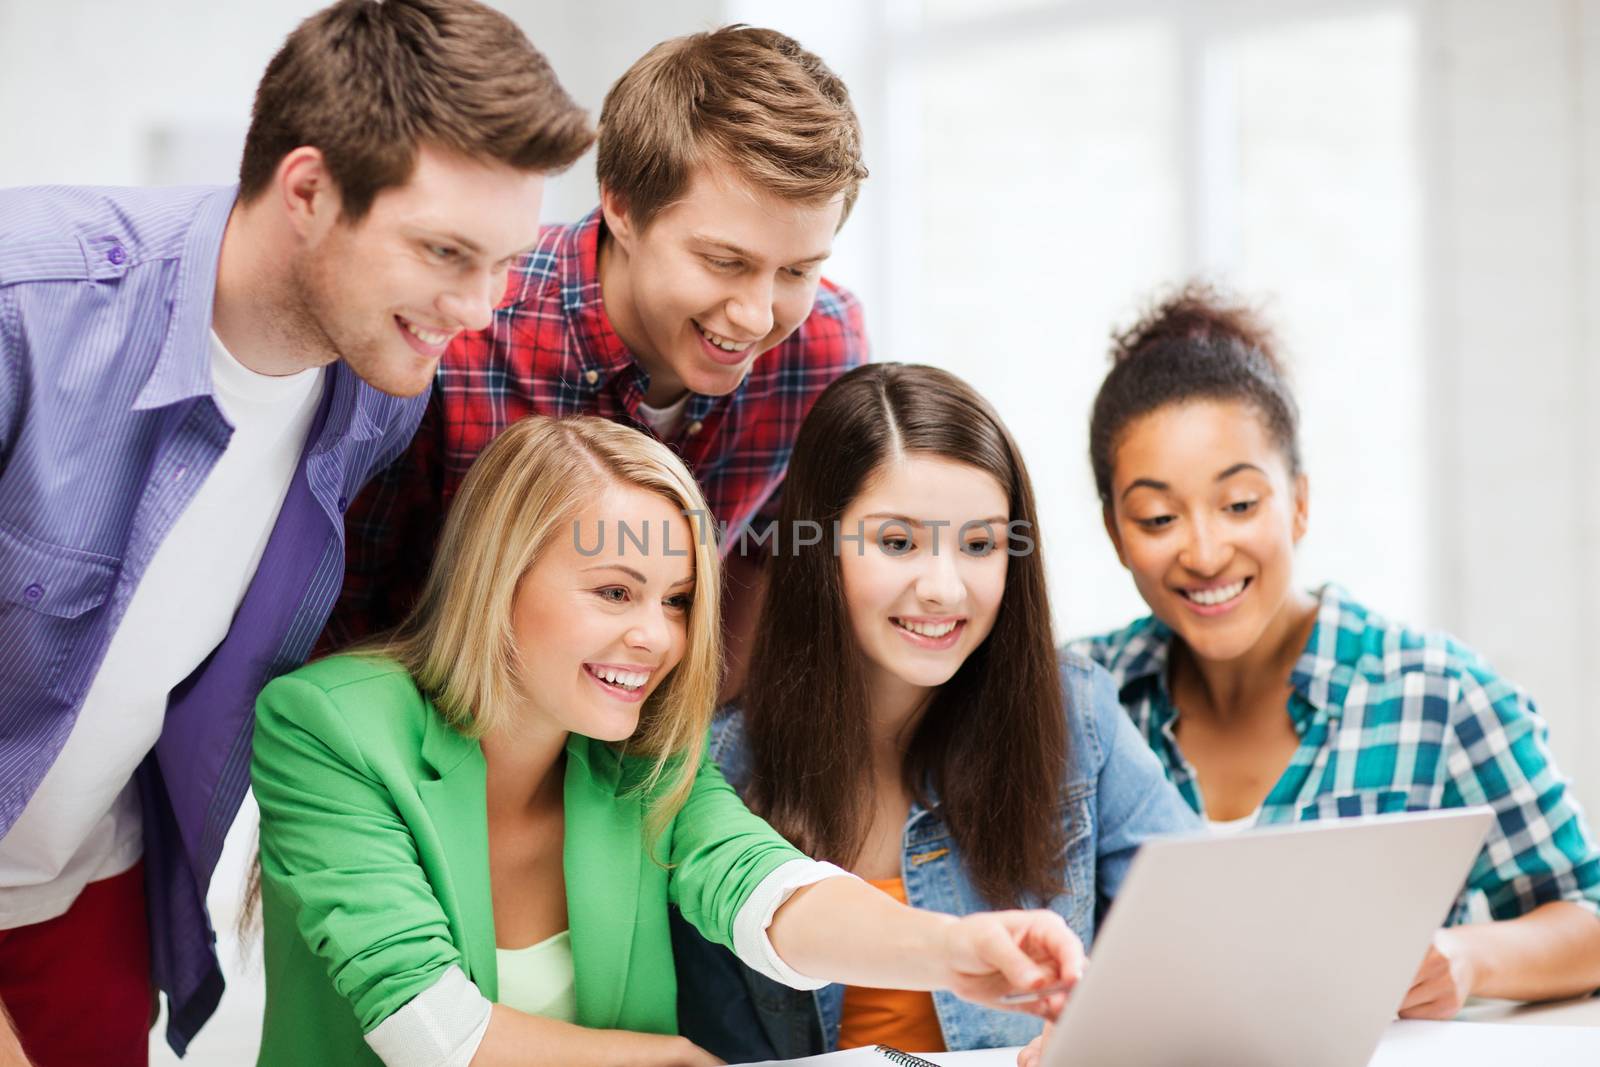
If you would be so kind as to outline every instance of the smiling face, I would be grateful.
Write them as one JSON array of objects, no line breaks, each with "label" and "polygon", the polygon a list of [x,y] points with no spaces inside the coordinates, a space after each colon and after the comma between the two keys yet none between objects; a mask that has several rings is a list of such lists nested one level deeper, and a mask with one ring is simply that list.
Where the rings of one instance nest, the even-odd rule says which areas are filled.
[{"label": "smiling face", "polygon": [[353,225],[339,219],[316,227],[295,262],[290,281],[296,314],[305,319],[302,329],[374,387],[394,396],[413,396],[428,388],[436,366],[451,339],[464,330],[484,329],[506,289],[507,270],[517,255],[537,242],[544,175],[422,147],[409,182],[379,192],[368,213]]},{"label": "smiling face", "polygon": [[1294,610],[1291,590],[1294,549],[1306,530],[1308,499],[1305,477],[1292,477],[1283,455],[1254,407],[1234,401],[1197,401],[1163,407],[1128,424],[1114,452],[1111,505],[1106,514],[1107,531],[1150,611],[1172,628],[1200,660],[1229,661],[1246,654],[1288,621]]},{"label": "smiling face", "polygon": [[1009,517],[1007,492],[991,475],[976,467],[922,453],[894,457],[876,472],[841,517],[841,531],[851,535],[864,528],[864,543],[841,540],[839,565],[845,600],[854,634],[866,662],[870,691],[877,694],[926,690],[946,683],[989,634],[998,614],[1007,575],[1006,527]]},{"label": "smiling face", "polygon": [[[691,533],[679,506],[661,496],[633,486],[612,486],[568,524],[518,582],[512,618],[521,685],[531,722],[605,741],[622,741],[636,732],[643,704],[685,656],[689,610],[696,590]],[[617,541],[621,522],[634,533],[649,530],[646,550]],[[603,529],[604,551],[593,551]]]},{"label": "smiling face", "polygon": [[824,260],[829,256],[843,208],[843,198],[812,205],[790,202],[745,184],[725,165],[715,164],[696,169],[682,198],[659,212],[641,231],[613,195],[601,192],[609,240],[602,247],[600,271],[603,297],[613,327],[650,376],[647,403],[667,404],[687,390],[704,395],[724,395],[739,387],[757,357],[786,339],[811,314]]}]

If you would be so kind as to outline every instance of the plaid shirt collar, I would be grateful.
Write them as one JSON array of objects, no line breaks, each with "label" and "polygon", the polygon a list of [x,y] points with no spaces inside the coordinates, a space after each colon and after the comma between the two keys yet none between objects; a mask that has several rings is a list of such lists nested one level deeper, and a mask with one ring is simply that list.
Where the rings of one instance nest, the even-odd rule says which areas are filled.
[{"label": "plaid shirt collar", "polygon": [[[1335,583],[1327,583],[1317,592],[1318,606],[1315,626],[1290,676],[1290,688],[1303,699],[1289,701],[1290,716],[1300,732],[1316,712],[1336,719],[1343,710],[1344,697],[1356,676],[1381,676],[1381,664],[1366,662],[1371,657],[1341,658],[1339,635],[1350,621],[1347,610],[1348,594]],[[1178,712],[1168,686],[1168,670],[1174,633],[1167,625],[1151,616],[1146,627],[1130,636],[1106,665],[1117,682],[1122,700],[1129,707],[1141,704],[1148,707],[1155,727],[1171,737]]]},{"label": "plaid shirt collar", "polygon": [[604,224],[601,209],[596,207],[576,225],[565,230],[552,252],[555,257],[563,307],[569,319],[575,326],[573,333],[581,371],[594,372],[605,380],[632,371],[645,378],[643,369],[614,328],[605,309],[598,269],[599,246]]}]

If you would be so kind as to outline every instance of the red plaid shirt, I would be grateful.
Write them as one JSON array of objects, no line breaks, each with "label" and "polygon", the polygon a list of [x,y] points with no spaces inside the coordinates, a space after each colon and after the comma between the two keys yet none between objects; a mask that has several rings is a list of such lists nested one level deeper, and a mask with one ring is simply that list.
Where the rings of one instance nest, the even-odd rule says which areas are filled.
[{"label": "red plaid shirt", "polygon": [[[639,415],[647,375],[612,327],[603,304],[598,274],[599,210],[574,225],[545,227],[538,247],[520,260],[511,273],[507,302],[497,309],[488,329],[459,336],[441,360],[427,412],[408,451],[369,485],[347,513],[346,583],[322,645],[333,648],[397,623],[420,591],[445,510],[476,456],[502,430],[525,415],[599,415],[654,433]],[[694,473],[717,522],[731,531],[771,518],[800,424],[822,391],[846,371],[867,361],[867,346],[860,306],[850,293],[823,279],[812,312],[792,335],[757,359],[745,381],[726,397],[691,395],[672,445]]]}]

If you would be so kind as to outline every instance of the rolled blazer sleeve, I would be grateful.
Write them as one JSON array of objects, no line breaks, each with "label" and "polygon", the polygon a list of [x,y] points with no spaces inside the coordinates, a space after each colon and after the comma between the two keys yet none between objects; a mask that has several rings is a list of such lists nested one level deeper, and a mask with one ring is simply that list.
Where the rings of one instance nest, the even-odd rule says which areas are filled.
[{"label": "rolled blazer sleeve", "polygon": [[272,682],[259,696],[251,778],[261,813],[260,847],[263,878],[295,905],[298,932],[325,967],[337,992],[349,1001],[365,1034],[462,964],[444,913],[424,874],[414,839],[380,778],[370,769],[347,721],[323,689],[292,676]]}]

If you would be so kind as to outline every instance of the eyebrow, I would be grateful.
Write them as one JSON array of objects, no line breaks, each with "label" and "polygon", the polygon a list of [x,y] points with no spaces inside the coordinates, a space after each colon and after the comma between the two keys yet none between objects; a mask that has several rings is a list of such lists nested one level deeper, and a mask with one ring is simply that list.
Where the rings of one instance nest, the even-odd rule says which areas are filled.
[{"label": "eyebrow", "polygon": [[[737,257],[759,261],[761,257],[730,242],[703,234],[691,234],[691,239],[705,245],[721,249]],[[790,265],[794,266],[820,263],[831,256],[831,248],[802,259],[793,261]]]},{"label": "eyebrow", "polygon": [[[922,520],[902,515],[883,513],[874,513],[864,516],[862,520],[873,519],[881,519],[900,522],[915,528],[925,528],[928,524]],[[990,516],[985,518],[969,520],[961,524],[962,526],[983,524],[994,525],[1002,525],[1008,522],[1008,518],[1004,516]],[[952,522],[945,525],[954,525]]]},{"label": "eyebrow", "polygon": [[[1240,473],[1250,470],[1263,475],[1266,473],[1258,466],[1248,462],[1238,462],[1227,468],[1217,475],[1214,481],[1220,483]],[[1140,478],[1133,481],[1124,491],[1122,495],[1124,499],[1136,488],[1148,488],[1161,492],[1169,491],[1171,487],[1168,483],[1149,478]]]},{"label": "eyebrow", "polygon": [[[582,572],[586,573],[599,570],[607,570],[620,571],[635,581],[642,585],[648,584],[648,579],[640,572],[632,568],[619,564],[601,564],[582,568]],[[669,588],[673,588],[694,583],[694,576],[690,575],[673,583]]]}]

